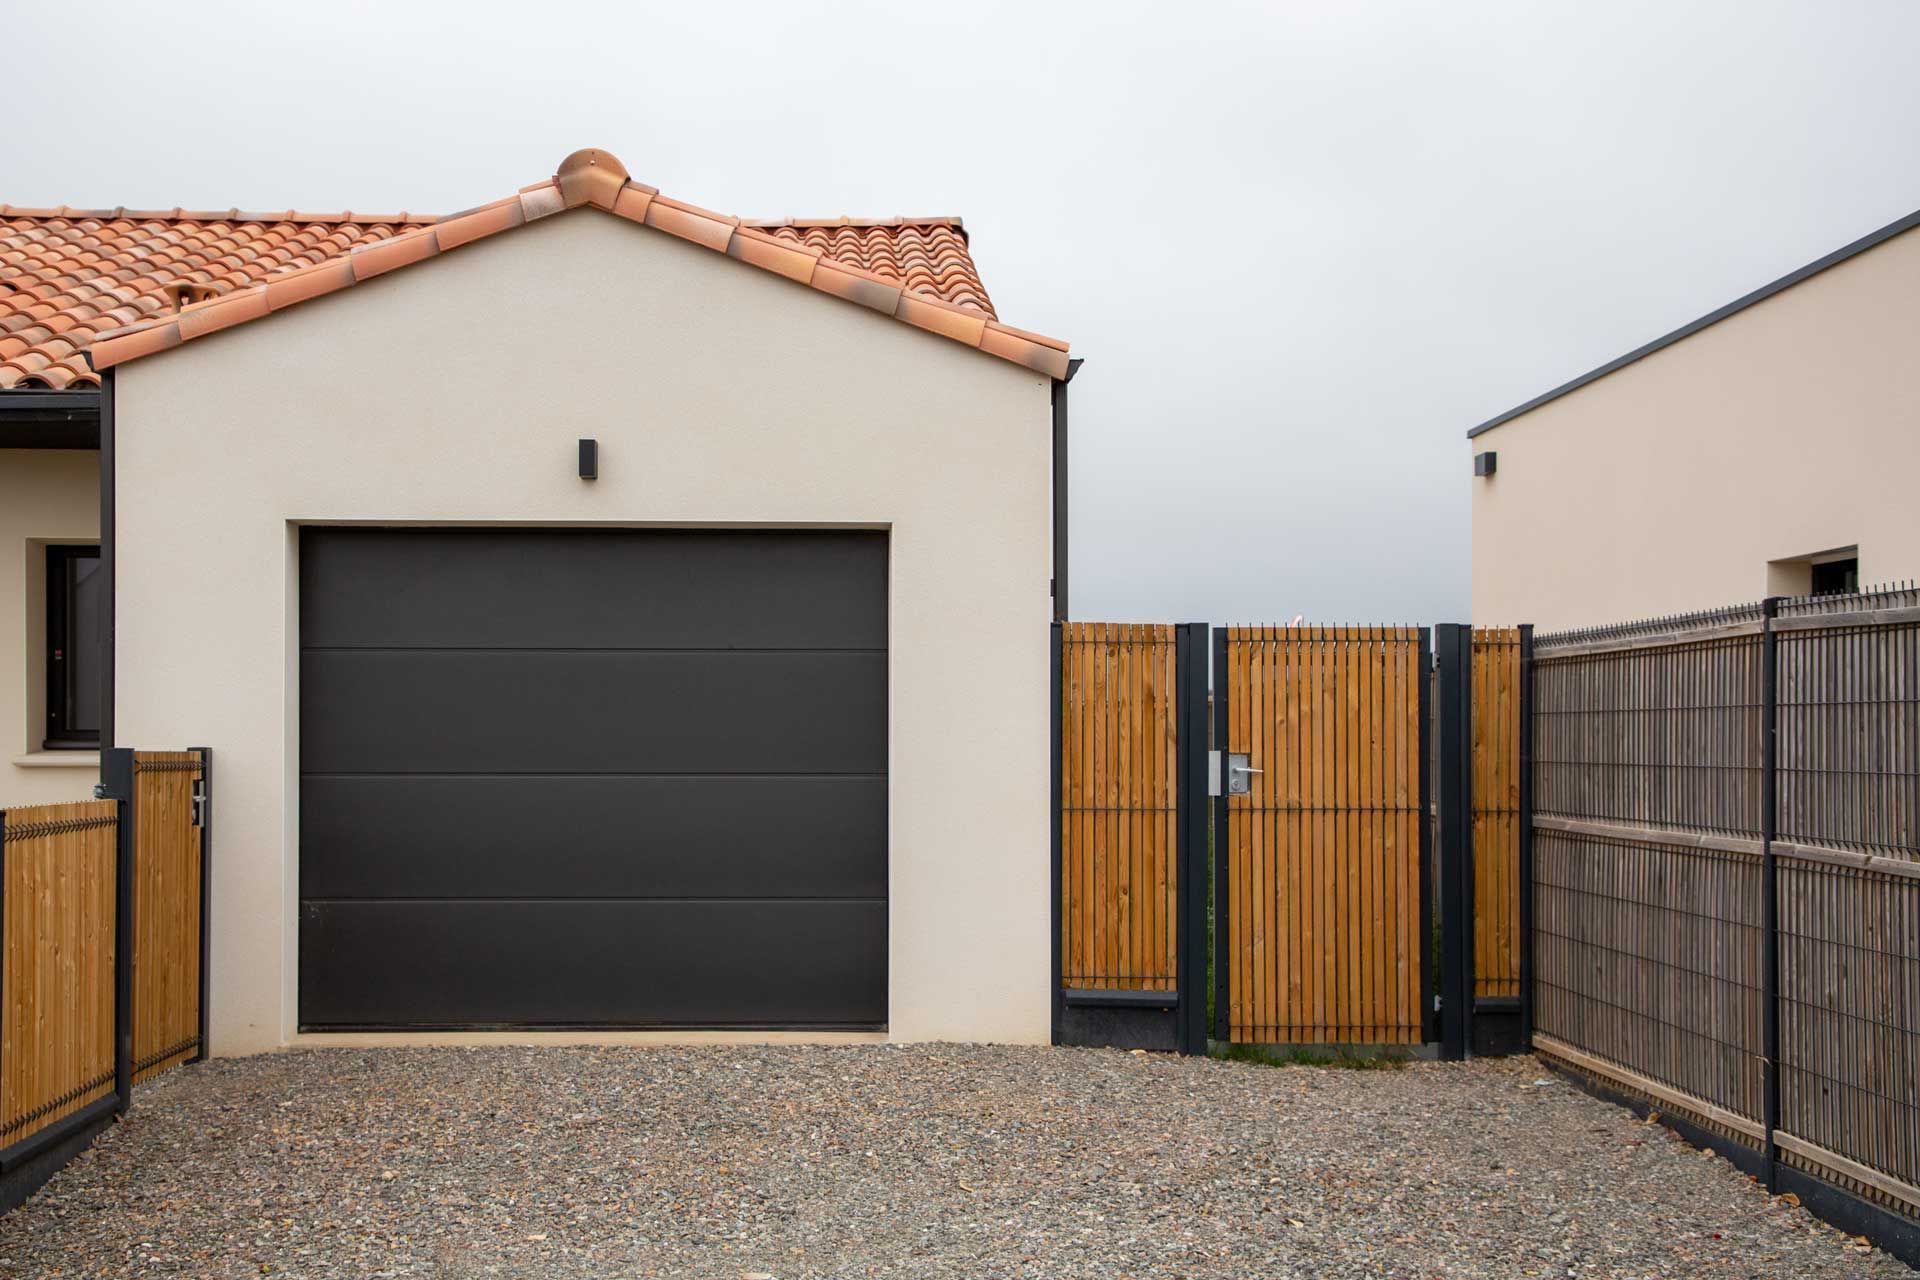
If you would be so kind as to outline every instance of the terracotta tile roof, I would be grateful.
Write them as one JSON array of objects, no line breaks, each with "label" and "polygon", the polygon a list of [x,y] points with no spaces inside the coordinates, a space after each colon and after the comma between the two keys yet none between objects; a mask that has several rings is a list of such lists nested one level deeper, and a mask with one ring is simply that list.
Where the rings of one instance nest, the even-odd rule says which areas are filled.
[{"label": "terracotta tile roof", "polygon": [[176,311],[177,306],[259,283],[276,272],[310,266],[432,221],[426,216],[329,213],[44,208],[32,209],[0,205],[0,389],[89,387],[100,381],[82,354],[98,334]]},{"label": "terracotta tile roof", "polygon": [[567,158],[554,178],[493,203],[436,221],[404,214],[381,218],[350,215],[198,213],[109,210],[22,210],[0,205],[0,388],[97,385],[94,372],[266,314],[541,217],[589,204],[1055,377],[1066,376],[1067,343],[1000,324],[968,251],[958,218],[744,221],[678,202],[629,179],[619,161],[603,151],[580,151]]},{"label": "terracotta tile roof", "polygon": [[959,218],[890,219],[883,222],[859,222],[844,218],[825,220],[750,221],[745,223],[793,243],[804,245],[837,262],[855,266],[904,283],[911,291],[982,311],[991,319],[996,315],[970,255],[966,236]]}]

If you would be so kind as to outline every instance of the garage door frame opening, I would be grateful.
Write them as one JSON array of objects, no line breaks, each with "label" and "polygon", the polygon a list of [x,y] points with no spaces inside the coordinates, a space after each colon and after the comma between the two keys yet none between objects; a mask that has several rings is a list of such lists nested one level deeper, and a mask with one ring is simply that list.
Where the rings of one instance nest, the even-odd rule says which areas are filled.
[{"label": "garage door frame opening", "polygon": [[508,1030],[883,1030],[889,1022],[890,845],[889,532],[884,529],[300,524],[297,536],[298,1024],[300,1032]]}]

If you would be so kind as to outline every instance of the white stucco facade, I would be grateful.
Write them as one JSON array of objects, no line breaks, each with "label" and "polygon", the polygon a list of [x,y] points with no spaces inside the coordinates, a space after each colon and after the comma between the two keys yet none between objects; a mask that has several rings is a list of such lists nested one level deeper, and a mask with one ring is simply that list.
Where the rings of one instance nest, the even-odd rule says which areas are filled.
[{"label": "white stucco facade", "polygon": [[99,452],[89,449],[0,449],[0,808],[87,799],[98,776],[98,752],[81,750],[45,750],[47,700],[46,548],[53,544],[94,544],[98,539],[100,505]]},{"label": "white stucco facade", "polygon": [[[211,1049],[221,1056],[270,1049],[297,1040],[298,527],[323,523],[866,527],[889,530],[890,1037],[1041,1042],[1049,1035],[1048,661],[1051,492],[1050,379],[644,227],[584,207],[120,368],[116,374],[118,604],[116,741],[154,747],[209,745],[216,761],[211,964]],[[575,440],[600,440],[600,479],[576,478]]]},{"label": "white stucco facade", "polygon": [[1471,452],[1496,451],[1496,474],[1472,480],[1472,615],[1477,623],[1570,627],[1688,611],[1808,591],[1807,563],[1825,553],[1856,548],[1862,585],[1920,577],[1920,503],[1914,498],[1920,451],[1920,228],[1899,234],[1722,320],[1470,440]]}]

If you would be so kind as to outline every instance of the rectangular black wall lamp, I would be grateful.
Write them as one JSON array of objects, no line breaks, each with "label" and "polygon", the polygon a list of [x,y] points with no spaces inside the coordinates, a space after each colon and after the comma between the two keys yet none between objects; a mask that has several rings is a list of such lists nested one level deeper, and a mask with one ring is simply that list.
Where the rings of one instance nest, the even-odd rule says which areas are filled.
[{"label": "rectangular black wall lamp", "polygon": [[[1476,477],[1491,477],[1496,473],[1497,453],[1493,451],[1487,451],[1475,455],[1473,461],[1473,472]],[[585,466],[584,457],[583,452],[583,467]],[[583,448],[587,442],[583,442]]]},{"label": "rectangular black wall lamp", "polygon": [[584,480],[593,480],[597,478],[598,455],[597,439],[581,438],[578,442],[578,470],[580,478]]}]

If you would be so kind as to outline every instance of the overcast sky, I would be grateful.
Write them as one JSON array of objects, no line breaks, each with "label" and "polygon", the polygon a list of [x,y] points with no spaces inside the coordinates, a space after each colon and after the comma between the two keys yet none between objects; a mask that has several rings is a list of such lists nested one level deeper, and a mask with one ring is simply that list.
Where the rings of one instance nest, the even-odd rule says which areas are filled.
[{"label": "overcast sky", "polygon": [[669,195],[745,216],[960,214],[1002,319],[1068,339],[1088,362],[1073,386],[1073,615],[1112,620],[1432,622],[1466,615],[1470,426],[1920,206],[1920,4],[1863,2],[1274,4],[676,4],[232,4],[62,6],[0,2],[9,126],[0,130],[0,200],[37,204],[455,211],[544,178],[572,148],[602,146]]}]

